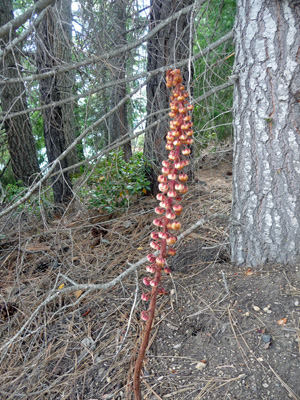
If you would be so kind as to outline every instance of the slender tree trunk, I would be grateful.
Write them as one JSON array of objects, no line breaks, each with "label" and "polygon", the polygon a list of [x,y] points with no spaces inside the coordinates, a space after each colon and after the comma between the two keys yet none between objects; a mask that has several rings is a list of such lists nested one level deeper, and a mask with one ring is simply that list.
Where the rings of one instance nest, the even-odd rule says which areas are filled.
[{"label": "slender tree trunk", "polygon": [[[72,8],[71,10],[72,0],[60,0],[52,7],[54,14],[54,18],[58,21],[55,27],[53,47],[53,54],[57,61],[68,64],[72,62]],[[67,147],[73,142],[76,137],[76,133],[74,121],[74,107],[73,103],[66,103],[61,106],[63,130]],[[73,94],[73,89],[75,82],[75,76],[74,71],[69,71],[65,73],[58,75],[56,81],[57,87],[61,100],[71,97]],[[75,147],[67,156],[68,165],[76,164],[79,160],[78,154]]]},{"label": "slender tree trunk", "polygon": [[[167,154],[165,147],[165,137],[168,131],[169,122],[166,118],[162,120],[166,115],[166,110],[169,106],[168,92],[166,87],[164,74],[158,74],[151,79],[147,86],[147,115],[155,114],[147,119],[147,126],[148,126],[159,120],[159,124],[146,133],[145,137],[144,152],[147,159],[152,162],[153,169],[151,174],[152,190],[154,194],[157,192],[157,177],[160,172],[161,162],[166,158]],[[147,67],[148,71],[165,66],[172,63],[176,66],[176,62],[188,58],[190,47],[190,15],[186,15],[181,17],[162,30],[148,42],[148,63]],[[150,31],[159,23],[169,17],[180,9],[192,4],[194,0],[182,0],[178,1],[168,0],[151,0],[150,25]],[[183,70],[184,85],[187,84],[189,76],[187,68]]]},{"label": "slender tree trunk", "polygon": [[[57,65],[61,63],[61,59],[58,58],[57,50],[60,39],[57,28],[58,21],[57,20],[57,15],[54,11],[53,7],[48,9],[46,17],[39,26],[36,41],[37,50],[36,55],[37,69],[39,73],[43,73],[53,69]],[[50,164],[66,150],[66,143],[65,124],[70,115],[64,115],[66,109],[60,106],[43,109],[44,129],[44,134],[48,160]],[[63,85],[66,89],[71,83],[67,80],[63,81],[54,75],[53,77],[45,78],[40,81],[40,87],[41,105],[49,104],[60,100],[64,95],[61,90]],[[53,184],[54,202],[58,204],[61,203],[68,203],[72,196],[72,188],[69,173],[66,172],[54,177]],[[61,162],[60,167],[57,167],[56,171],[65,168],[69,166],[67,156]]]},{"label": "slender tree trunk", "polygon": [[[1,105],[2,111],[7,112],[7,117],[4,122],[4,128],[7,136],[8,146],[12,168],[16,180],[21,180],[25,185],[29,185],[33,180],[36,174],[40,171],[38,161],[36,149],[30,120],[28,115],[23,115],[12,118],[9,117],[9,113],[21,111],[28,108],[24,83],[16,83],[10,85],[4,86],[1,92]],[[20,56],[17,48],[14,53],[8,52],[1,61],[0,66],[0,76],[4,78],[17,78],[21,75],[16,64],[20,64]],[[12,0],[2,0],[0,3],[0,27],[13,19],[13,11]],[[2,51],[10,40],[7,35],[0,43]],[[12,31],[11,40],[15,36]]]},{"label": "slender tree trunk", "polygon": [[[115,0],[111,6],[113,14],[111,23],[112,22],[113,26],[112,33],[114,45],[126,45],[126,9],[127,1],[123,0]],[[108,123],[109,131],[109,143],[112,143],[126,135],[128,131],[127,107],[125,102],[109,119]],[[126,56],[125,54],[117,58],[111,60],[111,79],[116,81],[120,79],[124,79],[126,75]],[[126,95],[126,84],[118,84],[112,88],[110,96],[110,108],[115,107]],[[122,146],[124,153],[124,159],[128,162],[132,154],[131,143],[129,142]]]},{"label": "slender tree trunk", "polygon": [[232,253],[232,261],[237,264],[260,265],[267,262],[292,263],[300,261],[300,87],[300,11],[298,6],[293,6],[294,2],[286,0],[254,0],[250,2],[246,0],[238,0],[235,32],[236,50],[236,73],[238,77],[234,90],[234,155],[232,225],[231,235]]}]

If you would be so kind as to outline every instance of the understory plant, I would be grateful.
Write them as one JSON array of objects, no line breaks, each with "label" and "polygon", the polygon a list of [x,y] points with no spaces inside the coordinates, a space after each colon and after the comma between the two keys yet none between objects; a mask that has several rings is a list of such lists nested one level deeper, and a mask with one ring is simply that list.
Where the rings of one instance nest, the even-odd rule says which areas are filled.
[{"label": "understory plant", "polygon": [[128,207],[135,197],[145,194],[150,190],[150,183],[147,177],[146,168],[147,170],[147,163],[144,159],[142,153],[136,153],[131,157],[129,162],[125,162],[123,151],[119,150],[110,153],[100,161],[92,175],[87,182],[88,186],[83,189],[81,193],[83,197],[87,197],[91,208],[98,208],[106,212],[113,212],[121,208]]},{"label": "understory plant", "polygon": [[173,88],[172,92],[170,105],[171,111],[169,115],[171,119],[170,124],[170,129],[167,134],[166,139],[167,141],[166,148],[169,152],[168,159],[163,161],[161,170],[162,174],[158,176],[159,188],[160,193],[157,194],[157,199],[160,203],[155,209],[155,213],[159,216],[152,221],[157,229],[151,233],[151,238],[150,247],[156,251],[147,256],[149,263],[146,268],[148,275],[143,278],[143,283],[147,289],[141,296],[142,300],[148,303],[148,309],[141,312],[141,319],[146,322],[144,329],[142,341],[136,362],[135,367],[133,383],[135,400],[141,400],[140,378],[142,366],[152,327],[156,305],[157,294],[165,294],[165,290],[161,285],[161,280],[162,272],[168,274],[172,271],[167,260],[169,256],[175,255],[176,251],[173,246],[177,240],[175,233],[181,228],[181,223],[175,219],[181,214],[183,208],[180,202],[183,200],[181,195],[187,193],[188,189],[186,185],[188,178],[187,174],[182,171],[189,163],[188,157],[191,151],[189,147],[193,142],[193,134],[191,117],[188,112],[193,109],[193,105],[189,104],[187,99],[189,95],[182,83],[183,81],[180,69],[167,70],[166,83],[167,88]]}]

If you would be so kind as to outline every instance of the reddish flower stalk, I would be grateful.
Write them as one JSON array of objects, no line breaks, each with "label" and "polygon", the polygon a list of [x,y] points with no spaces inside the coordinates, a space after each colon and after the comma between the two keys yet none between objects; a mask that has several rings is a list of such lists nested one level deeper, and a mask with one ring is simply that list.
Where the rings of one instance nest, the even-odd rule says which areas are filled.
[{"label": "reddish flower stalk", "polygon": [[160,286],[162,270],[163,268],[165,273],[169,274],[171,270],[167,262],[167,257],[177,254],[175,250],[172,246],[176,243],[177,237],[169,231],[178,231],[181,227],[180,222],[175,221],[176,217],[180,215],[182,211],[182,207],[179,203],[183,198],[179,195],[187,193],[188,189],[185,184],[189,177],[182,171],[185,166],[189,165],[189,161],[184,157],[189,155],[191,150],[187,147],[193,143],[192,135],[193,135],[191,116],[187,113],[194,108],[187,100],[188,94],[182,84],[182,78],[180,69],[167,70],[166,81],[166,85],[169,89],[173,87],[170,106],[171,108],[169,115],[172,119],[170,122],[170,129],[166,137],[167,141],[166,148],[169,152],[168,159],[162,162],[162,175],[158,176],[159,187],[160,193],[156,196],[160,202],[158,207],[154,208],[159,217],[153,220],[153,224],[161,230],[151,232],[151,239],[150,246],[157,251],[155,254],[148,254],[149,265],[145,268],[149,273],[154,274],[154,277],[145,277],[143,280],[144,285],[152,288],[151,293],[142,293],[142,300],[146,301],[150,300],[148,311],[142,311],[141,316],[142,320],[146,321],[143,337],[138,356],[136,360],[133,383],[135,400],[141,400],[140,378],[143,361],[148,344],[155,313],[157,295],[165,293],[165,289]]}]

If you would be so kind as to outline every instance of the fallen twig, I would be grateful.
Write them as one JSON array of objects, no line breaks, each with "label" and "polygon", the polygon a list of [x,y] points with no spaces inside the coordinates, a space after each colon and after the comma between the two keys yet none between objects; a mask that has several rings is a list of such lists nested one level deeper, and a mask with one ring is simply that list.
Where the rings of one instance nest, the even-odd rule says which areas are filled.
[{"label": "fallen twig", "polygon": [[[140,260],[134,264],[127,263],[131,266],[129,268],[112,280],[106,283],[102,284],[79,284],[64,288],[60,290],[58,289],[54,289],[55,291],[52,295],[48,296],[35,310],[15,335],[0,347],[0,351],[2,351],[9,348],[14,342],[24,331],[38,314],[42,308],[57,298],[66,294],[80,290],[85,291],[103,290],[107,290],[111,288],[122,281],[126,277],[130,274],[138,269],[142,265],[147,262],[147,257],[145,257]],[[213,215],[206,219],[200,219],[193,225],[188,229],[178,236],[178,241],[182,240],[192,232],[204,224],[210,219],[220,215],[218,214]],[[6,352],[2,355],[1,360],[6,356]]]}]

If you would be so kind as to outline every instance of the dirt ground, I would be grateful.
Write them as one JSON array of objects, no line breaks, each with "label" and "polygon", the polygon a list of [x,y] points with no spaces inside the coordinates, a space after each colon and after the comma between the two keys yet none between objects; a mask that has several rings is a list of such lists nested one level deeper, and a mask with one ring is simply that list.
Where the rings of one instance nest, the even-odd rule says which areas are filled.
[{"label": "dirt ground", "polygon": [[[149,235],[152,229],[153,210],[157,200],[145,196],[123,214],[107,217],[97,211],[89,212],[83,209],[66,215],[62,220],[54,220],[45,216],[43,223],[24,212],[3,222],[0,240],[0,360],[0,399],[60,399],[77,400],[132,399],[132,380],[134,364],[143,328],[139,313],[146,306],[140,299],[144,266],[107,289],[77,290],[76,284],[101,284],[110,282],[149,253]],[[184,201],[184,211],[181,218],[183,230],[187,229],[201,218],[206,220],[205,224],[185,237],[177,246],[177,255],[173,257],[171,277],[163,277],[167,293],[159,298],[157,312],[143,370],[142,387],[144,400],[168,399],[275,400],[300,399],[300,267],[269,265],[254,269],[238,268],[230,264],[228,235],[231,200],[231,171],[230,154],[226,149],[205,158]]]}]

